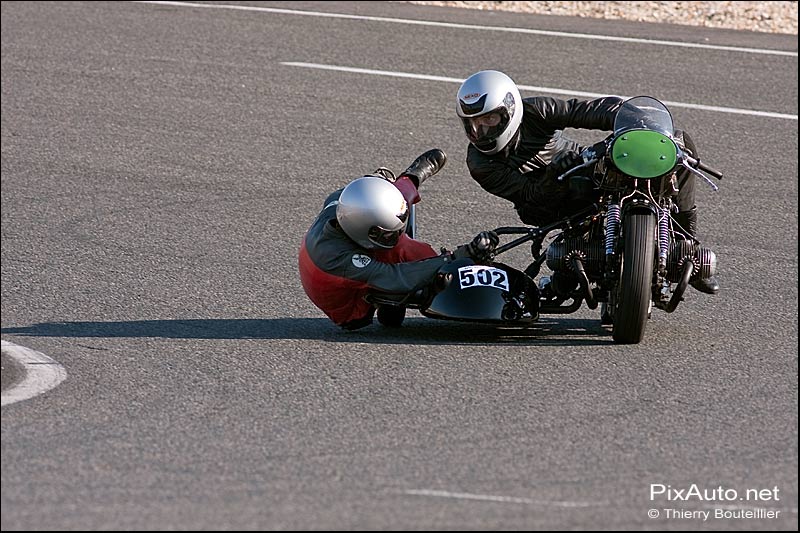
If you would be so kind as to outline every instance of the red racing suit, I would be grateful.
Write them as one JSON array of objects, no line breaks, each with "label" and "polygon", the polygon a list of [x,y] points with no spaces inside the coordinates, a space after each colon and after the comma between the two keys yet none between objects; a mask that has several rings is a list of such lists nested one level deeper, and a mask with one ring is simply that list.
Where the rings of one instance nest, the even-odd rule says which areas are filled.
[{"label": "red racing suit", "polygon": [[[432,282],[439,268],[449,261],[449,255],[439,256],[429,244],[412,239],[403,234],[395,247],[391,249],[364,249],[351,240],[339,226],[336,217],[336,208],[342,189],[338,189],[327,198],[323,208],[304,237],[299,252],[299,269],[301,282],[306,293],[313,303],[325,313],[333,322],[346,328],[349,324],[371,319],[375,308],[363,299],[370,291],[375,290],[389,293],[408,294],[420,289]],[[395,184],[410,204],[420,200],[417,191],[409,179],[401,176]]]}]

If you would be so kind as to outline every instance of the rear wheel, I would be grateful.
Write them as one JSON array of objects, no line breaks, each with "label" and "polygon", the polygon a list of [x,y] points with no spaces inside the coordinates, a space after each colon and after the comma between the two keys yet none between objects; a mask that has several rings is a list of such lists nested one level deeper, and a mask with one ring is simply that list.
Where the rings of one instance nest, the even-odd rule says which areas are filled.
[{"label": "rear wheel", "polygon": [[651,303],[651,288],[655,256],[655,230],[656,216],[649,212],[637,212],[626,215],[623,220],[623,229],[624,247],[621,268],[621,279],[616,291],[613,315],[613,338],[615,342],[623,344],[634,344],[642,341]]}]

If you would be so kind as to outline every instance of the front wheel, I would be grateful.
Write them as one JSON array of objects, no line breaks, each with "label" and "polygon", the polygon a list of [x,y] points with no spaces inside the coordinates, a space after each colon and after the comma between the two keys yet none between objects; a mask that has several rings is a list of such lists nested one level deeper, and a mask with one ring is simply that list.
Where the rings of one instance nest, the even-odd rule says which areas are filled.
[{"label": "front wheel", "polygon": [[639,343],[643,337],[651,301],[651,288],[655,256],[655,232],[656,220],[655,215],[649,212],[633,212],[624,217],[622,234],[624,241],[620,281],[616,291],[613,314],[613,340],[621,344],[632,344]]}]

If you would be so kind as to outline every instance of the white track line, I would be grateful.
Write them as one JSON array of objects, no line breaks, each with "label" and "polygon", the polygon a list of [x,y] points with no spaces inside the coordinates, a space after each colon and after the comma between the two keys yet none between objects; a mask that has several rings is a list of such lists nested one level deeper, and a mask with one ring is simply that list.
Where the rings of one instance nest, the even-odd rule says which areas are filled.
[{"label": "white track line", "polygon": [[516,504],[521,504],[550,507],[573,508],[581,508],[605,505],[604,503],[598,502],[593,503],[566,501],[555,501],[535,500],[526,498],[479,494],[452,492],[439,490],[418,489],[420,490],[406,490],[402,492],[407,495],[435,497],[443,498],[469,500]]},{"label": "white track line", "polygon": [[67,375],[66,371],[62,365],[44,354],[3,340],[1,347],[2,351],[24,367],[25,375],[22,380],[2,393],[2,407],[6,406],[16,402],[32,398],[53,388],[63,381]]},{"label": "white track line", "polygon": [[[399,72],[385,71],[379,70],[301,62],[281,62],[281,65],[343,72],[404,78],[455,83],[462,83],[465,79],[458,78]],[[666,105],[679,108],[684,108],[726,113],[793,120],[798,120],[798,115],[734,108],[704,105],[680,102],[663,101]],[[522,85],[518,85],[519,89],[541,93],[592,98],[610,96],[606,94],[574,91],[564,89]]]},{"label": "white track line", "polygon": [[166,5],[178,7],[233,10],[332,18],[381,22],[399,24],[428,26],[461,29],[518,33],[556,37],[562,37],[604,41],[612,41],[689,48],[696,48],[747,53],[798,57],[798,52],[769,49],[761,49],[669,41],[601,35],[541,30],[517,27],[489,26],[396,18],[298,10],[264,7],[232,5],[203,4],[184,2],[145,0],[133,2],[144,4]]}]

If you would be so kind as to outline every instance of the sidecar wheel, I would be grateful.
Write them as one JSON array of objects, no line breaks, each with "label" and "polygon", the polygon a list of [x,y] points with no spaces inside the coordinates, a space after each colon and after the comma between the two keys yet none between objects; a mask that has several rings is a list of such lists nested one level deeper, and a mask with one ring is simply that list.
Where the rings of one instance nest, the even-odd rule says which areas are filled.
[{"label": "sidecar wheel", "polygon": [[384,326],[389,327],[400,327],[404,321],[406,310],[406,308],[401,306],[383,305],[378,308],[377,315],[378,322]]},{"label": "sidecar wheel", "polygon": [[656,216],[649,212],[633,212],[624,217],[623,224],[624,248],[621,269],[621,278],[618,285],[613,316],[613,330],[612,335],[615,342],[622,344],[636,344],[642,340],[650,309],[651,299],[651,288],[655,255],[655,234]]}]

